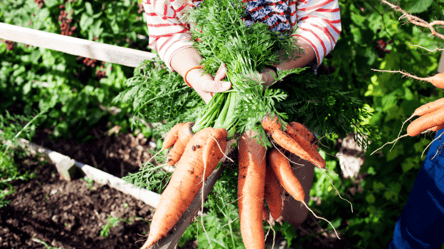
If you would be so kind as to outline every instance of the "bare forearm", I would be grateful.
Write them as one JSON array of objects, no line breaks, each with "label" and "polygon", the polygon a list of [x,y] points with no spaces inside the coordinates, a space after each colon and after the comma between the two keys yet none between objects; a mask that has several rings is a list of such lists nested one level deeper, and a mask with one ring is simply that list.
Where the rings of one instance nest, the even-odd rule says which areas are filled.
[{"label": "bare forearm", "polygon": [[283,61],[277,65],[275,66],[281,70],[286,70],[303,67],[314,60],[315,60],[315,53],[313,49],[308,42],[304,41],[305,40],[298,39],[297,41],[297,45],[302,49],[303,53],[296,55],[299,57],[295,59],[287,61]]}]

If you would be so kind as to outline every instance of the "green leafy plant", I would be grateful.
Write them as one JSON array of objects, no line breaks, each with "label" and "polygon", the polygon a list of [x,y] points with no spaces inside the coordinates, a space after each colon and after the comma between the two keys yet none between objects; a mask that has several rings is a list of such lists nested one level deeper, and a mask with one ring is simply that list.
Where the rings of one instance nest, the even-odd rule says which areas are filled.
[{"label": "green leafy plant", "polygon": [[42,116],[44,112],[41,112],[33,117],[33,118],[21,116],[11,116],[7,111],[5,115],[0,115],[0,207],[6,206],[10,201],[5,199],[6,196],[14,192],[12,181],[21,180],[25,181],[36,176],[34,174],[27,172],[21,172],[18,165],[15,162],[15,157],[22,157],[26,156],[26,152],[10,149],[13,147],[18,147],[17,140],[25,134],[28,138],[31,134],[33,129],[35,129],[35,121]]}]

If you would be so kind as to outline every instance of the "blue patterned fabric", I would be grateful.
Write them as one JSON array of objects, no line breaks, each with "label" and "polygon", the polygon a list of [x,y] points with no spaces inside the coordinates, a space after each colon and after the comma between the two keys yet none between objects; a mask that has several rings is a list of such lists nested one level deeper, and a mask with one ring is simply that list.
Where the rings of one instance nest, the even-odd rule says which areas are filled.
[{"label": "blue patterned fabric", "polygon": [[[389,246],[390,249],[413,248],[411,249],[434,248],[440,248],[444,242],[444,150],[444,134],[441,138],[432,143],[423,165],[418,174],[413,187],[409,195],[409,199],[396,223],[393,238]],[[443,134],[444,130],[440,130],[435,137],[436,138]]]},{"label": "blue patterned fabric", "polygon": [[290,10],[286,0],[258,0],[256,1],[249,1],[246,6],[246,15],[247,13],[246,25],[249,26],[256,22],[262,22],[267,24],[270,28],[270,30],[275,31],[283,32],[290,31],[291,26],[289,20],[288,21]]}]

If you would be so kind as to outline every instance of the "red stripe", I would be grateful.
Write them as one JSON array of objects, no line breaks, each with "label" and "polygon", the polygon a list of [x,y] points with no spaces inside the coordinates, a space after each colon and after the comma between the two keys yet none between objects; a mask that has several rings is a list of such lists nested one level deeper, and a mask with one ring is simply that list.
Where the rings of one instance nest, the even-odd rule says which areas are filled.
[{"label": "red stripe", "polygon": [[155,39],[163,38],[165,37],[169,37],[175,34],[184,33],[189,31],[189,30],[185,28],[186,29],[180,30],[182,31],[167,34],[161,35],[154,35],[150,34],[149,37]]},{"label": "red stripe", "polygon": [[183,10],[186,6],[187,5],[182,5],[181,7],[177,9],[177,12],[179,12]]},{"label": "red stripe", "polygon": [[[180,41],[187,40],[189,39],[183,38],[185,39],[181,39],[173,42],[164,50],[168,51],[170,48],[172,46],[176,43]],[[177,48],[176,50],[177,52],[179,48]],[[190,45],[186,45],[184,46],[188,46]],[[184,47],[183,45],[182,47]]]},{"label": "red stripe", "polygon": [[341,20],[336,20],[332,21],[327,19],[312,15],[307,15],[309,16],[306,16],[300,19],[299,21],[301,21],[305,20],[309,18],[319,18],[321,19],[328,24],[329,24],[332,29],[339,34],[342,32],[336,28],[333,24],[341,23]]},{"label": "red stripe", "polygon": [[323,41],[316,33],[309,29],[304,28],[300,27],[297,27],[300,29],[304,31],[309,32],[312,34],[318,39],[322,46],[324,51],[324,55],[326,54],[327,50]]},{"label": "red stripe", "polygon": [[168,11],[168,7],[165,3],[164,8],[164,12],[163,16],[164,16],[163,18],[164,20],[167,15]]},{"label": "red stripe", "polygon": [[304,37],[300,35],[295,35],[295,37],[301,38],[305,40],[305,41],[309,43],[314,50],[316,55],[317,61],[318,66],[320,61],[319,53],[316,47],[311,41]]},{"label": "red stripe", "polygon": [[329,28],[319,26],[319,25],[314,24],[310,24],[313,26],[324,32],[327,36],[330,41],[331,45],[331,50],[333,50],[333,44],[336,44],[336,41],[328,29]]},{"label": "red stripe", "polygon": [[156,48],[156,52],[157,51],[163,50],[162,49],[173,37],[174,36],[170,36],[166,41],[164,41],[160,48],[157,50]]},{"label": "red stripe", "polygon": [[177,26],[180,24],[174,23],[170,24],[172,23],[153,24],[149,24],[148,22],[147,26],[150,27],[155,27],[153,28],[162,27],[166,27]]},{"label": "red stripe", "polygon": [[326,1],[323,3],[322,3],[312,6],[305,8],[299,8],[300,11],[306,11],[319,8],[320,7],[324,6],[336,0],[328,0]]},{"label": "red stripe", "polygon": [[341,10],[338,8],[334,9],[321,9],[315,10],[318,12],[338,12]]}]

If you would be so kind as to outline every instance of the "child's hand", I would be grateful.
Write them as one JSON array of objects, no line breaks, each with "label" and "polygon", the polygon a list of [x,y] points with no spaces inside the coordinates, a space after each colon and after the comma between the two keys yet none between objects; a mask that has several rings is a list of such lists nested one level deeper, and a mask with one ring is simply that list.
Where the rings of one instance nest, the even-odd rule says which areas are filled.
[{"label": "child's hand", "polygon": [[207,103],[210,101],[214,93],[221,92],[225,92],[231,88],[231,83],[227,81],[221,81],[226,75],[226,67],[222,63],[216,74],[214,78],[209,74],[202,75],[202,70],[194,70],[190,72],[187,76],[187,81],[191,84],[193,88],[203,99]]}]

